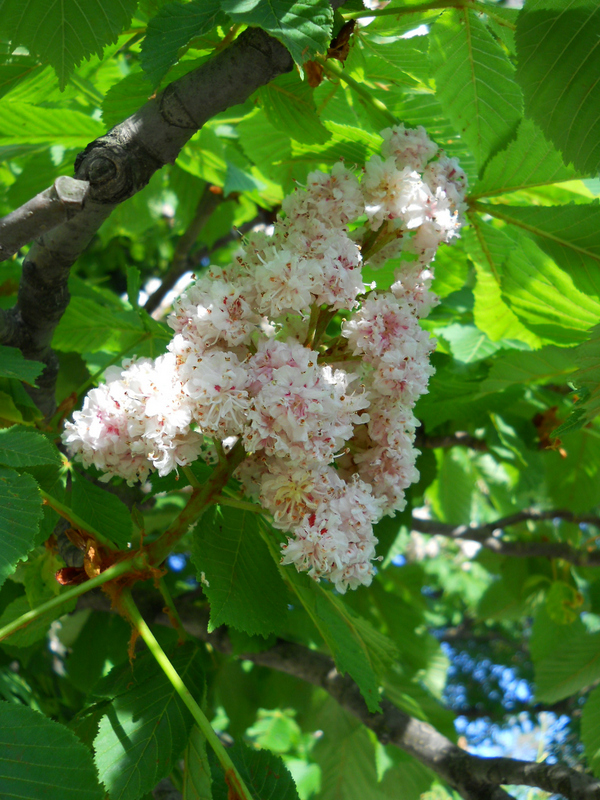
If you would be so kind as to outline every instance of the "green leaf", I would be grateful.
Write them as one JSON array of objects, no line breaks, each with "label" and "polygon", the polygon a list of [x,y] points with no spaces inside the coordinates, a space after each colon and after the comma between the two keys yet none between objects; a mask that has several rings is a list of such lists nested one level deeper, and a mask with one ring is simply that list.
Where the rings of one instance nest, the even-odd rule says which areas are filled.
[{"label": "green leaf", "polygon": [[211,606],[209,630],[213,630],[223,624],[230,625],[249,634],[266,636],[272,632],[281,630],[287,614],[287,598],[284,585],[267,547],[259,534],[257,514],[224,506],[214,509],[204,516],[194,536],[192,548],[192,559]]},{"label": "green leaf", "polygon": [[456,360],[466,363],[471,363],[490,357],[502,346],[491,341],[486,334],[473,325],[465,325],[458,323],[454,323],[439,330],[438,335],[450,344],[451,351]]},{"label": "green leaf", "polygon": [[562,444],[568,455],[564,459],[559,452],[547,450],[543,454],[546,470],[546,478],[551,496],[557,508],[567,508],[576,512],[586,512],[598,505],[598,482],[600,478],[600,433],[594,428],[587,428],[563,435]]},{"label": "green leaf", "polygon": [[442,521],[452,524],[460,524],[466,519],[471,519],[472,500],[476,481],[470,460],[463,450],[459,448],[453,448],[435,454],[439,465],[437,477],[427,491],[427,496],[430,501],[436,517]]},{"label": "green leaf", "polygon": [[531,119],[523,119],[520,124],[516,138],[509,144],[507,148],[490,159],[481,178],[469,194],[469,199],[474,199],[522,190],[532,187],[557,183],[572,180],[581,176],[580,172],[565,165],[560,154],[544,136],[540,128]]},{"label": "green leaf", "polygon": [[66,667],[69,678],[73,685],[86,694],[102,676],[107,673],[110,668],[126,661],[128,643],[131,637],[131,627],[122,617],[111,613],[92,611],[71,648],[66,661]]},{"label": "green leaf", "polygon": [[155,17],[150,20],[142,46],[140,61],[153,86],[157,85],[178,59],[180,49],[188,44],[193,38],[203,35],[216,26],[226,24],[227,18],[221,10],[219,0],[193,0],[188,3],[173,2],[163,6]]},{"label": "green leaf", "polygon": [[[156,664],[154,671],[148,675],[148,669],[141,670],[144,679],[140,681],[134,665],[133,687],[116,697],[108,708],[100,723],[98,733],[94,741],[95,761],[100,778],[112,800],[135,800],[155,787],[160,780],[170,773],[185,747],[193,721],[189,712],[173,687]],[[197,647],[185,643],[170,660],[189,690],[195,697],[200,698],[203,692],[203,676]]]},{"label": "green leaf", "polygon": [[535,661],[536,699],[541,702],[552,703],[572,695],[597,681],[600,676],[600,633],[592,634],[583,634],[567,626],[557,626],[560,637],[560,648],[555,648],[539,661]]},{"label": "green leaf", "polygon": [[28,474],[20,475],[12,469],[0,469],[0,585],[13,573],[19,560],[23,559],[34,546],[39,525],[42,515],[42,500],[37,482]]},{"label": "green leaf", "polygon": [[332,700],[327,699],[318,717],[318,723],[324,734],[313,751],[314,758],[321,768],[321,790],[319,794],[319,800],[362,800],[367,797],[371,800],[383,800],[385,796],[379,789],[374,744],[365,728]]},{"label": "green leaf", "polygon": [[281,131],[297,141],[312,144],[322,144],[331,138],[331,134],[322,124],[317,113],[314,98],[314,91],[306,81],[301,81],[296,73],[281,75],[257,91],[258,97],[267,119],[276,130]]},{"label": "green leaf", "polygon": [[62,464],[62,459],[60,453],[50,440],[41,434],[23,427],[14,426],[10,428],[0,430],[0,463],[6,466],[19,468],[39,465]]},{"label": "green leaf", "polygon": [[73,297],[54,334],[53,347],[60,351],[85,353],[103,350],[110,353],[126,352],[149,337],[136,313],[114,311],[86,297]]},{"label": "green leaf", "polygon": [[281,42],[290,52],[295,62],[300,65],[320,53],[325,54],[331,38],[333,22],[333,11],[328,0],[298,0],[294,3],[289,0],[271,0],[267,3],[256,0],[221,0],[222,8],[234,22],[259,27]]},{"label": "green leaf", "polygon": [[[67,613],[74,610],[76,601],[74,599],[66,602],[61,606],[39,614],[32,622],[14,632],[3,640],[3,644],[21,648],[27,648],[45,638],[52,622]],[[3,611],[0,617],[0,628],[13,622],[23,615],[35,609],[29,602],[26,596],[21,596],[9,603]]]},{"label": "green leaf", "polygon": [[594,775],[598,776],[600,773],[600,687],[596,687],[587,698],[582,712],[581,725],[581,739],[585,747],[585,754],[587,763],[591,768]]},{"label": "green leaf", "polygon": [[325,590],[305,575],[296,572],[294,567],[286,568],[285,576],[329,648],[340,673],[348,673],[358,685],[370,711],[379,711],[379,684],[377,678],[377,664],[357,624],[357,616],[339,599],[330,592]]},{"label": "green leaf", "polygon": [[600,412],[600,325],[592,329],[589,340],[581,344],[573,353],[575,364],[579,367],[572,377],[572,382],[579,389],[583,390],[575,412],[578,419],[578,428],[594,419]]},{"label": "green leaf", "polygon": [[571,275],[566,273],[528,237],[522,235],[505,263],[502,279],[502,289],[503,297],[512,310],[527,327],[548,342],[565,345],[578,343],[586,339],[586,331],[600,321],[600,302],[577,287]]},{"label": "green leaf", "polygon": [[132,537],[132,521],[129,511],[123,502],[113,493],[87,480],[76,472],[72,472],[72,488],[71,505],[72,509],[84,522],[88,522],[100,533],[104,535],[122,549],[126,548]]},{"label": "green leaf", "polygon": [[596,3],[566,0],[557,8],[546,8],[547,2],[528,3],[517,19],[516,42],[518,60],[517,79],[523,90],[526,112],[562,152],[567,162],[572,161],[577,169],[592,174],[597,172],[600,165],[600,88],[597,79],[597,50],[600,33],[600,10]]},{"label": "green leaf", "polygon": [[100,122],[81,112],[63,108],[46,108],[22,102],[5,100],[0,107],[0,145],[19,144],[38,144],[61,145],[68,147],[85,147],[87,144],[105,133],[105,128]]},{"label": "green leaf", "polygon": [[521,341],[534,348],[541,346],[541,339],[525,327],[503,299],[501,293],[503,266],[514,246],[514,241],[504,233],[491,225],[483,222],[477,214],[472,216],[473,225],[464,232],[462,236],[468,254],[475,264],[476,276],[477,280],[473,291],[475,300],[473,312],[475,322],[478,328],[486,333],[492,341],[507,339]]},{"label": "green leaf", "polygon": [[[239,741],[228,749],[228,753],[234,762],[244,782],[255,800],[299,800],[294,780],[280,757],[265,750],[257,750],[251,749]],[[213,761],[212,766],[213,788],[213,800],[228,800],[233,796],[239,796],[237,792],[231,790],[223,778],[222,767]]]},{"label": "green leaf", "polygon": [[0,30],[11,42],[13,47],[23,45],[52,64],[57,74],[61,90],[65,87],[69,75],[77,65],[94,53],[102,57],[105,45],[115,42],[122,30],[128,26],[137,5],[137,0],[86,0],[85,5],[73,0],[50,4],[43,0],[0,0]]},{"label": "green leaf", "polygon": [[595,298],[600,299],[600,201],[596,200],[588,204],[569,205],[545,207],[533,206],[480,205],[478,210],[487,211],[493,216],[520,228],[532,236],[538,245],[561,267],[567,272],[578,290]]},{"label": "green leaf", "polygon": [[211,785],[212,785],[210,767],[207,755],[206,740],[198,727],[193,725],[184,757],[183,800],[213,800]]},{"label": "green leaf", "polygon": [[514,80],[514,69],[503,50],[474,12],[462,9],[445,12],[432,27],[430,35],[430,59],[437,90],[436,96],[457,130],[469,145],[479,165],[507,144],[514,134],[522,113],[522,99],[520,91]]},{"label": "green leaf", "polygon": [[79,800],[102,800],[104,794],[99,785],[90,752],[68,728],[47,718],[37,711],[19,704],[0,702],[0,796],[22,800]]},{"label": "green leaf", "polygon": [[112,86],[106,94],[102,104],[102,118],[107,128],[111,128],[126,119],[146,103],[152,94],[152,85],[146,75],[140,71],[133,71],[120,81]]},{"label": "green leaf", "polygon": [[514,351],[501,354],[494,360],[487,378],[481,385],[481,392],[493,392],[502,391],[511,386],[522,383],[528,385],[536,383],[564,383],[567,376],[575,370],[574,351],[554,346],[547,346],[537,351],[533,352]]},{"label": "green leaf", "polygon": [[25,359],[21,351],[16,348],[4,346],[0,346],[0,377],[16,379],[22,380],[31,385],[35,385],[35,380],[41,373],[46,366],[41,362]]},{"label": "green leaf", "polygon": [[126,274],[127,276],[127,289],[128,299],[133,308],[137,310],[139,307],[138,301],[141,288],[141,271],[134,266],[128,266]]}]

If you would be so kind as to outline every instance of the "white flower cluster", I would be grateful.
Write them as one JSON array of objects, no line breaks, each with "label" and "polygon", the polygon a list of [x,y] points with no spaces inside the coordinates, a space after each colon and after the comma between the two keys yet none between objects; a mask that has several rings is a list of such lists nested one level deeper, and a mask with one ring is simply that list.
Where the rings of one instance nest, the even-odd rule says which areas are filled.
[{"label": "white flower cluster", "polygon": [[[417,479],[414,404],[425,391],[432,369],[428,360],[435,343],[418,323],[438,299],[430,292],[432,262],[438,245],[459,234],[467,178],[456,161],[443,155],[422,128],[408,129],[401,125],[383,131],[382,157],[373,156],[366,165],[361,182],[340,162],[329,173],[311,172],[305,189],[286,197],[272,237],[260,232],[250,234],[238,259],[226,269],[210,271],[177,301],[169,322],[175,333],[167,354],[153,361],[144,358],[107,371],[106,383],[88,394],[83,408],[66,427],[64,438],[71,453],[86,464],[133,482],[156,468],[161,476],[200,457],[204,439],[241,438],[247,456],[235,473],[248,495],[272,515],[274,527],[291,534],[283,548],[283,560],[316,578],[328,577],[340,592],[371,582],[375,552],[374,522],[405,507],[404,490]],[[402,257],[391,292],[380,293],[362,282],[361,268],[364,261],[375,267],[398,255]],[[345,310],[341,331],[326,332],[336,312]]]}]

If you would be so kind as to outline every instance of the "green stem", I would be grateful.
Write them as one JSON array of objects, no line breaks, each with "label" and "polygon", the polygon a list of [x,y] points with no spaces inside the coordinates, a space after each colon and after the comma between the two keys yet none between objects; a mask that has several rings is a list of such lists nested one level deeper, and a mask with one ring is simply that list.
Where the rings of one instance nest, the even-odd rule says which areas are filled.
[{"label": "green stem", "polygon": [[366,103],[379,112],[393,125],[397,125],[399,121],[387,108],[381,101],[373,96],[368,88],[346,74],[342,68],[333,60],[326,60],[318,56],[315,60],[321,65],[326,73],[330,76],[334,76],[345,83],[359,95]]},{"label": "green stem", "polygon": [[113,565],[96,577],[69,589],[63,593],[17,618],[0,629],[0,641],[22,628],[28,625],[43,615],[57,608],[71,600],[116,578],[134,569],[142,569],[145,565],[145,561],[141,557],[136,556]]},{"label": "green stem", "polygon": [[311,308],[309,321],[307,335],[304,344],[304,346],[308,348],[312,348],[315,333],[318,319],[320,312],[320,308],[317,304],[313,304]]},{"label": "green stem", "polygon": [[125,590],[121,597],[121,603],[131,622],[137,630],[155,659],[178,694],[192,715],[196,723],[215,753],[225,772],[225,778],[228,786],[236,791],[240,800],[253,800],[252,796],[242,779],[238,771],[204,713],[182,680],[141,615],[129,591]]},{"label": "green stem", "polygon": [[190,466],[185,466],[181,468],[186,478],[187,476],[188,481],[192,487],[198,489],[201,485]]},{"label": "green stem", "polygon": [[240,509],[258,514],[262,514],[265,512],[261,507],[249,502],[237,499],[233,497],[228,497],[221,494],[215,498],[215,503],[222,505]]},{"label": "green stem", "polygon": [[40,492],[45,504],[54,510],[74,527],[90,534],[99,543],[111,550],[116,550],[114,544],[94,528],[87,522],[82,519],[69,508],[40,488]]}]

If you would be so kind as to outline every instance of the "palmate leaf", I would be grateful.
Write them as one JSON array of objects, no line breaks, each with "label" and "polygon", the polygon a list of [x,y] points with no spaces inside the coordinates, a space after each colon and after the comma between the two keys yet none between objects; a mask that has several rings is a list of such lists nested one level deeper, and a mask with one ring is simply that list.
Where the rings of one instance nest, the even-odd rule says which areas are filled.
[{"label": "palmate leaf", "polygon": [[534,119],[548,137],[562,152],[566,161],[572,161],[577,168],[587,173],[596,173],[600,165],[600,85],[597,78],[597,62],[600,45],[600,9],[597,2],[576,0],[529,0],[517,19],[516,40],[518,67],[516,77],[523,90],[526,114]]},{"label": "palmate leaf", "polygon": [[595,682],[600,676],[600,634],[587,634],[576,631],[568,626],[557,626],[557,633],[560,637],[560,648],[556,648],[539,660],[534,659],[536,686],[536,697],[538,701],[552,703],[572,695]]},{"label": "palmate leaf", "polygon": [[[156,786],[157,782],[170,773],[185,747],[193,721],[191,715],[169,681],[156,664],[150,666],[146,659],[139,679],[134,665],[133,686],[114,699],[101,719],[97,735],[94,741],[95,761],[100,778],[112,800],[135,800]],[[203,676],[197,647],[187,643],[177,650],[171,661],[194,698],[201,699],[203,691]],[[133,681],[130,674],[124,681],[126,686]]]},{"label": "palmate leaf", "polygon": [[13,573],[19,560],[23,559],[35,545],[38,528],[42,515],[42,500],[37,482],[28,474],[20,475],[12,469],[0,468],[0,585]]},{"label": "palmate leaf", "polygon": [[331,36],[333,21],[333,11],[328,0],[271,0],[267,2],[258,2],[254,0],[221,0],[221,7],[235,23],[259,27],[281,42],[289,51],[295,62],[299,65],[312,58],[318,53],[326,54]]},{"label": "palmate leaf", "polygon": [[432,75],[436,82],[436,96],[457,130],[470,146],[478,164],[483,164],[488,157],[506,145],[514,134],[521,116],[522,100],[520,90],[514,80],[514,69],[501,47],[474,13],[465,8],[445,12],[433,25],[430,35],[430,56]]},{"label": "palmate leaf", "polygon": [[102,800],[104,793],[99,785],[90,752],[68,728],[23,705],[1,701],[0,706],[0,797],[24,800],[90,800]]},{"label": "palmate leaf", "polygon": [[192,560],[211,606],[209,630],[213,630],[223,624],[230,625],[251,635],[266,635],[280,630],[287,614],[287,594],[275,564],[258,530],[257,515],[250,512],[224,506],[213,510],[203,517],[195,533],[192,549]]},{"label": "palmate leaf", "polygon": [[193,39],[206,33],[216,26],[226,24],[227,18],[221,9],[220,0],[193,0],[189,3],[173,2],[163,6],[155,17],[149,22],[141,53],[141,65],[153,86],[158,85],[164,76],[178,59],[179,50]]},{"label": "palmate leaf", "polygon": [[541,129],[531,119],[522,119],[515,140],[510,143],[507,148],[493,157],[487,165],[481,180],[476,183],[469,195],[469,199],[474,199],[517,191],[537,186],[552,184],[581,177],[581,172],[565,165],[560,154],[545,137]]},{"label": "palmate leaf", "polygon": [[56,71],[61,89],[65,86],[69,75],[81,61],[95,53],[101,57],[105,45],[112,43],[129,23],[137,5],[137,0],[86,0],[85,4],[72,0],[63,0],[59,3],[49,3],[45,0],[0,0],[0,31],[14,46],[23,45],[52,65]]},{"label": "palmate leaf", "polygon": [[591,332],[589,340],[581,344],[573,353],[575,365],[579,368],[571,377],[572,382],[580,393],[580,397],[570,418],[557,429],[555,435],[559,436],[568,431],[580,428],[595,418],[600,412],[600,326],[596,326]]}]

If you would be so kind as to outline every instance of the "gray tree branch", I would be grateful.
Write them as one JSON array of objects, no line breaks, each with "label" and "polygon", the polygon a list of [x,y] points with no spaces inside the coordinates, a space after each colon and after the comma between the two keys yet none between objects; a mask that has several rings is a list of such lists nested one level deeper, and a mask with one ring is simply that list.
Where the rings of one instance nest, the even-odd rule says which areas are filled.
[{"label": "gray tree branch", "polygon": [[78,157],[75,164],[76,178],[89,183],[86,200],[78,214],[54,227],[37,239],[26,258],[16,307],[0,315],[0,332],[2,343],[20,348],[25,357],[46,363],[46,368],[31,395],[45,415],[51,415],[55,409],[54,388],[59,364],[50,346],[53,333],[69,302],[67,283],[71,267],[114,208],[146,185],[154,172],[166,164],[174,162],[183,146],[202,125],[215,115],[232,106],[244,102],[256,89],[293,68],[292,58],[284,46],[260,29],[250,28],[210,61],[171,84],[125,121],[89,145]]},{"label": "gray tree branch", "polygon": [[[280,671],[324,689],[346,710],[374,732],[382,744],[396,746],[410,754],[433,771],[453,788],[466,800],[507,800],[511,796],[502,788],[502,784],[524,785],[562,794],[568,800],[600,800],[600,781],[588,775],[561,765],[528,762],[507,758],[483,758],[468,753],[450,741],[429,724],[410,716],[385,699],[381,701],[382,713],[370,713],[356,683],[348,676],[339,675],[330,657],[297,644],[280,640],[272,647],[262,652],[239,655],[245,660]],[[183,602],[179,608],[184,625],[191,634],[213,646],[219,652],[232,655],[232,649],[226,628],[222,627],[211,633],[207,632],[208,614],[189,603]]]},{"label": "gray tree branch", "polygon": [[475,541],[490,550],[501,555],[520,557],[540,557],[552,559],[559,558],[578,566],[593,566],[600,565],[600,549],[578,549],[565,542],[529,541],[508,541],[503,538],[504,528],[529,520],[540,521],[558,518],[569,522],[590,524],[600,528],[600,518],[594,515],[579,515],[567,510],[536,511],[535,509],[526,509],[488,524],[480,526],[459,525],[455,526],[433,520],[424,520],[413,517],[411,524],[413,530],[432,535],[440,535],[454,539]]},{"label": "gray tree branch", "polygon": [[59,176],[52,186],[37,195],[22,206],[0,220],[0,262],[8,259],[22,247],[43,233],[70,219],[84,208],[85,200],[89,191],[89,183],[65,176]]}]

